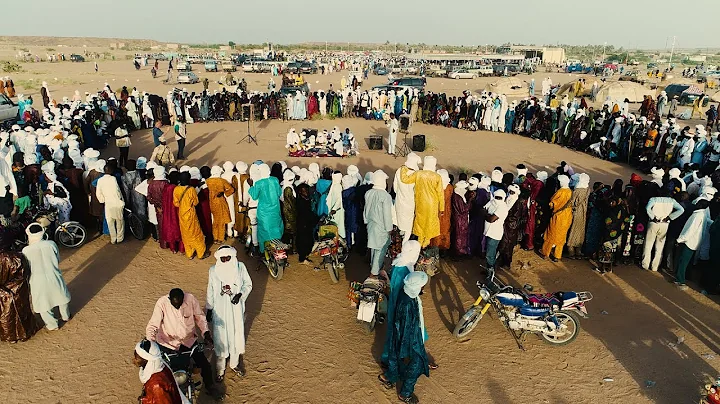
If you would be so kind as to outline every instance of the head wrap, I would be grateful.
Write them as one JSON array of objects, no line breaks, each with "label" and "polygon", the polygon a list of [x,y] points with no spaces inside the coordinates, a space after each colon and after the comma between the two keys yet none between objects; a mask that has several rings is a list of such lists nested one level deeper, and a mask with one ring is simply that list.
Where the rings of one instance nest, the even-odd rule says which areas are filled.
[{"label": "head wrap", "polygon": [[147,361],[146,365],[139,370],[139,375],[140,381],[144,384],[150,379],[152,375],[161,371],[165,368],[165,364],[162,358],[161,351],[157,343],[153,341],[150,341],[150,349],[147,351],[142,348],[142,341],[136,345],[135,350],[136,354]]},{"label": "head wrap", "polygon": [[568,176],[564,175],[559,175],[557,178],[559,184],[561,188],[567,188],[569,187],[570,179]]},{"label": "head wrap", "polygon": [[493,197],[496,198],[500,198],[504,200],[506,197],[507,196],[505,191],[501,189],[497,189],[493,194]]},{"label": "head wrap", "polygon": [[421,271],[413,271],[406,276],[404,280],[404,284],[403,289],[408,296],[413,299],[418,297],[422,289],[428,282],[428,277],[426,273]]},{"label": "head wrap", "polygon": [[223,169],[219,166],[216,165],[211,168],[211,177],[214,178],[220,178],[223,172]]},{"label": "head wrap", "polygon": [[154,168],[153,169],[153,176],[155,180],[165,180],[166,178],[166,172],[165,167],[159,166]]},{"label": "head wrap", "polygon": [[[28,244],[32,244],[42,240],[45,233],[45,228],[38,223],[34,222],[25,228],[25,232],[28,238]],[[35,233],[31,232],[31,228],[37,230]]]},{"label": "head wrap", "polygon": [[503,182],[502,181],[502,172],[499,170],[496,169],[492,171],[491,176],[491,181],[499,183]]},{"label": "head wrap", "polygon": [[[233,285],[238,277],[239,267],[237,257],[237,252],[234,247],[227,245],[223,245],[218,248],[214,254],[214,256],[217,260],[214,269],[223,286],[228,285]],[[227,257],[231,257],[230,261],[224,262],[221,261],[221,257]],[[233,293],[237,293],[237,291],[233,291]]]},{"label": "head wrap", "polygon": [[520,189],[518,185],[516,184],[511,184],[508,188],[508,195],[506,198],[506,202],[508,206],[508,208],[512,208],[515,203],[518,199],[520,195]]},{"label": "head wrap", "polygon": [[386,188],[386,182],[388,178],[387,174],[383,171],[383,170],[379,169],[373,173],[372,178],[373,188],[376,189],[380,189],[385,190]]},{"label": "head wrap", "polygon": [[575,189],[584,189],[589,187],[589,183],[590,179],[589,175],[585,173],[581,173],[579,174],[578,175],[578,180],[575,186]]},{"label": "head wrap", "polygon": [[546,171],[540,171],[536,173],[536,178],[544,183],[548,177],[548,175]]},{"label": "head wrap", "polygon": [[423,168],[424,170],[435,171],[436,169],[437,161],[435,157],[431,156],[426,156],[424,159],[423,164]]},{"label": "head wrap", "polygon": [[414,270],[414,266],[418,259],[422,248],[421,244],[416,240],[408,240],[402,244],[402,248],[400,253],[392,262],[392,267],[408,267],[412,270]]},{"label": "head wrap", "polygon": [[474,191],[478,189],[478,187],[480,184],[480,180],[476,177],[470,177],[468,180],[468,188],[470,191]]},{"label": "head wrap", "polygon": [[449,174],[447,170],[445,169],[440,169],[436,172],[440,175],[442,184],[442,189],[445,190],[449,184],[450,182]]},{"label": "head wrap", "polygon": [[238,161],[235,166],[238,173],[239,174],[246,174],[247,172],[248,167],[246,163],[241,161]]},{"label": "head wrap", "polygon": [[413,152],[412,152],[408,154],[406,161],[404,165],[413,170],[418,171],[419,169],[419,164],[421,163],[421,159],[418,155]]}]

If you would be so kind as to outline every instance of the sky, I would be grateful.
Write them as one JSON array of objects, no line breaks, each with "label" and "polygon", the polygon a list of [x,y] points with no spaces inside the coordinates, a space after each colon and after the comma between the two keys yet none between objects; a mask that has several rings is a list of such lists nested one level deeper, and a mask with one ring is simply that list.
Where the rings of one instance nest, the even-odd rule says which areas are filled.
[{"label": "sky", "polygon": [[627,48],[662,49],[676,36],[676,46],[680,48],[720,48],[720,0],[671,0],[610,0],[585,2],[552,0],[415,0],[411,2],[390,2],[386,0],[305,0],[300,2],[285,0],[126,0],[119,2],[108,0],[33,0],[32,7],[35,12],[28,18],[27,2],[9,1],[3,5],[3,15],[15,15],[0,22],[0,35],[26,36],[102,37],[152,40],[186,43],[256,43],[269,42],[284,44],[307,42],[406,43],[447,44],[473,46],[502,43],[596,45],[606,43]]}]

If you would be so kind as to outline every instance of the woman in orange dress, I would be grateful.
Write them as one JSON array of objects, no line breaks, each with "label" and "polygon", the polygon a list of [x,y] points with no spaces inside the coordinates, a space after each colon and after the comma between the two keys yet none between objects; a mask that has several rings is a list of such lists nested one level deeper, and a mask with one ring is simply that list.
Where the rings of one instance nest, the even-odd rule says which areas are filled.
[{"label": "woman in orange dress", "polygon": [[227,225],[231,222],[229,207],[226,198],[234,194],[235,190],[228,181],[222,178],[223,169],[218,166],[213,166],[211,170],[211,176],[206,180],[206,184],[209,191],[209,199],[210,209],[212,216],[212,230],[214,241],[219,244],[225,240],[226,230]]},{"label": "woman in orange dress", "polygon": [[197,193],[194,188],[190,184],[190,172],[184,172],[180,174],[180,185],[176,187],[173,192],[173,203],[178,209],[179,222],[182,240],[185,250],[186,256],[192,260],[194,253],[201,259],[207,258],[205,237],[200,226],[199,220],[197,215],[196,208],[199,202]]},{"label": "woman in orange dress", "polygon": [[[549,208],[552,212],[549,225],[544,235],[544,241],[541,252],[544,258],[550,257],[552,261],[556,262],[562,258],[562,253],[572,221],[572,209],[569,209],[572,192],[569,188],[570,179],[565,175],[560,175],[557,180],[561,188],[553,195],[549,204]],[[555,248],[554,256],[549,256],[554,246]]]}]

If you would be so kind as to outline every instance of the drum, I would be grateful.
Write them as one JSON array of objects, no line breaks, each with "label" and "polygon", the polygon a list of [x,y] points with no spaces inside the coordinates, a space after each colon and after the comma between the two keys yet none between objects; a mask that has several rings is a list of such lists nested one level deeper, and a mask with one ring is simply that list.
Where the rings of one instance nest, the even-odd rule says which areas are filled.
[{"label": "drum", "polygon": [[425,139],[425,135],[414,135],[413,137],[412,146],[412,150],[418,152],[424,152],[425,150],[426,144]]},{"label": "drum", "polygon": [[383,146],[383,141],[382,136],[378,135],[371,135],[369,139],[369,149],[372,150],[382,150]]}]

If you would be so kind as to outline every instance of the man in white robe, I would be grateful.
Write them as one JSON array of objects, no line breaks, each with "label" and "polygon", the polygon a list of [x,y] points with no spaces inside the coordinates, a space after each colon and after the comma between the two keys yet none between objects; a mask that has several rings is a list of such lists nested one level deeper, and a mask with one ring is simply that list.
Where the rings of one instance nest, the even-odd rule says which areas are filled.
[{"label": "man in white robe", "polygon": [[397,134],[399,130],[399,123],[394,114],[395,113],[390,113],[390,119],[387,125],[389,133],[388,142],[388,154],[395,155],[395,150],[397,139]]},{"label": "man in white robe", "polygon": [[403,171],[407,176],[419,170],[419,165],[421,161],[420,157],[414,153],[409,153],[405,164],[396,171],[393,183],[393,189],[396,195],[394,207],[396,215],[398,228],[404,235],[404,242],[409,240],[412,230],[415,213],[415,183],[407,184],[403,183],[401,179]]},{"label": "man in white robe", "polygon": [[116,179],[112,172],[112,166],[106,165],[104,169],[105,174],[97,180],[96,192],[96,196],[99,202],[104,204],[104,212],[110,235],[110,240],[111,244],[116,244],[121,243],[124,239],[124,211],[125,203]]},{"label": "man in white robe", "polygon": [[216,264],[210,268],[208,281],[206,311],[208,321],[212,322],[212,328],[214,348],[217,359],[217,382],[223,381],[228,358],[230,368],[241,376],[245,375],[244,355],[245,351],[245,332],[244,328],[245,312],[245,303],[252,288],[252,282],[245,265],[237,260],[237,250],[231,246],[223,245],[215,252]]},{"label": "man in white robe", "polygon": [[45,230],[39,223],[33,223],[27,227],[26,232],[28,239],[28,246],[24,247],[22,252],[29,264],[30,274],[30,286],[33,311],[40,314],[48,330],[58,330],[58,322],[52,311],[54,307],[58,307],[62,320],[66,322],[70,320],[69,304],[71,297],[59,268],[59,251],[55,242],[51,240],[43,240]]}]

